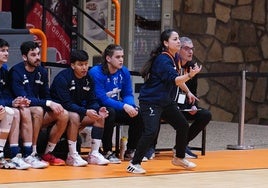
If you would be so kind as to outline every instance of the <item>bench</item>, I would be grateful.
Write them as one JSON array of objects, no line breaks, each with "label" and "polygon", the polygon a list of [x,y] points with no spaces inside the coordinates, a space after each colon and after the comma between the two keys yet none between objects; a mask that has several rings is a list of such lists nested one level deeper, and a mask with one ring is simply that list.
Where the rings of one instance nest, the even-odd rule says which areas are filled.
[{"label": "bench", "polygon": [[[120,132],[121,126],[127,126],[129,125],[120,124],[116,123],[115,128],[115,153],[118,157],[119,156],[120,150],[120,141],[121,137]],[[206,149],[206,129],[203,129],[201,133],[201,146],[189,146],[191,150],[194,150],[201,151],[201,155],[205,155]],[[156,148],[156,151],[168,151],[172,150],[173,145],[169,148]],[[163,120],[161,123],[161,126],[165,124],[166,124]]]}]

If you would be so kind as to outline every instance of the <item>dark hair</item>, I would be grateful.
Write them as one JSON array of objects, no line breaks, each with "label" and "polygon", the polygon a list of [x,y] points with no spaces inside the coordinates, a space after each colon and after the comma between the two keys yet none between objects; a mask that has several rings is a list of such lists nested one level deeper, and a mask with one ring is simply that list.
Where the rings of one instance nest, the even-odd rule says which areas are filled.
[{"label": "dark hair", "polygon": [[157,56],[162,53],[162,52],[166,50],[166,48],[164,44],[164,41],[168,41],[173,31],[177,33],[177,31],[173,29],[167,29],[163,31],[160,36],[160,43],[155,49],[151,51],[150,55],[150,59],[146,62],[145,63],[142,68],[140,72],[141,76],[146,80],[148,79],[149,75],[152,65],[152,64]]},{"label": "dark hair", "polygon": [[112,57],[110,56],[113,56],[114,52],[117,51],[123,51],[123,48],[119,45],[115,44],[111,44],[107,46],[102,55],[102,69],[105,74],[109,74],[108,66],[108,62],[106,61],[106,57],[108,56]]},{"label": "dark hair", "polygon": [[35,42],[31,41],[25,41],[27,42],[23,42],[20,47],[20,50],[22,55],[26,55],[27,57],[28,52],[37,48],[39,48],[39,44]]},{"label": "dark hair", "polygon": [[9,43],[5,40],[0,38],[0,45],[1,49],[3,47],[9,47]]},{"label": "dark hair", "polygon": [[70,61],[70,63],[75,63],[77,61],[88,61],[89,57],[87,52],[83,50],[75,50],[71,52]]}]

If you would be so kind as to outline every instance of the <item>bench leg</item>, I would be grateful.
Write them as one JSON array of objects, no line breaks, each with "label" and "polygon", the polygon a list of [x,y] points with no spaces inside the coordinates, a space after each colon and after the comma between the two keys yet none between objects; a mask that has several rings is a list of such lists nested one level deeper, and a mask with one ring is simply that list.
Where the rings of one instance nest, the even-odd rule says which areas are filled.
[{"label": "bench leg", "polygon": [[118,124],[115,126],[116,128],[115,143],[115,153],[117,157],[119,157],[120,151],[120,125]]},{"label": "bench leg", "polygon": [[206,127],[202,132],[202,142],[201,151],[201,155],[205,155],[206,147]]}]

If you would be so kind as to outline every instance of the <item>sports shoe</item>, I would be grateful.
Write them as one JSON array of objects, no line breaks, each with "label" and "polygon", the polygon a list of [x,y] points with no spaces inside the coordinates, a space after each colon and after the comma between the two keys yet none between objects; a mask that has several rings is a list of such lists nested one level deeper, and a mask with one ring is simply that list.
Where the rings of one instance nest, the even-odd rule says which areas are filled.
[{"label": "sports shoe", "polygon": [[0,158],[0,169],[15,169],[16,167],[16,165],[12,162],[8,161],[3,158]]},{"label": "sports shoe", "polygon": [[198,156],[192,152],[188,146],[187,145],[185,152],[185,157],[188,158],[194,159],[198,158]]},{"label": "sports shoe", "polygon": [[125,161],[129,161],[133,159],[131,158],[133,158],[135,153],[135,149],[127,149],[124,154],[124,159]]},{"label": "sports shoe", "polygon": [[143,174],[147,172],[142,168],[140,164],[135,164],[135,165],[130,162],[129,165],[126,170],[128,170],[126,171],[131,173],[138,174]]},{"label": "sports shoe", "polygon": [[89,164],[105,165],[109,164],[109,160],[106,159],[103,155],[98,152],[95,152],[88,155],[88,160],[87,160]]},{"label": "sports shoe", "polygon": [[50,165],[55,166],[63,166],[65,165],[65,161],[59,158],[56,158],[53,154],[49,152],[49,153],[43,155],[42,158],[42,159],[50,164]]},{"label": "sports shoe", "polygon": [[142,162],[147,162],[149,159],[148,158],[144,156],[142,160]]},{"label": "sports shoe", "polygon": [[[185,152],[185,158],[195,159],[198,158],[198,155],[194,154],[187,145]],[[172,149],[173,153],[173,156],[176,157],[176,149],[174,148]]]},{"label": "sports shoe", "polygon": [[77,153],[72,154],[72,156],[69,152],[66,160],[66,164],[70,166],[80,167],[87,166],[88,162],[82,159],[80,155],[76,152]]},{"label": "sports shoe", "polygon": [[16,165],[16,169],[23,170],[29,169],[31,166],[30,164],[26,163],[22,157],[22,155],[23,154],[19,153],[15,156],[17,157],[12,158],[11,161]]},{"label": "sports shoe", "polygon": [[196,167],[196,164],[187,160],[188,159],[183,158],[183,159],[175,157],[172,159],[172,164],[176,166],[180,166],[186,169],[191,169]]},{"label": "sports shoe", "polygon": [[120,164],[121,162],[122,161],[115,156],[115,155],[116,154],[111,151],[109,151],[103,156],[108,160],[110,160],[108,161],[112,164]]},{"label": "sports shoe", "polygon": [[145,156],[148,160],[152,160],[155,156],[155,149],[153,148],[149,148],[145,155]]},{"label": "sports shoe", "polygon": [[25,158],[25,162],[31,165],[32,168],[39,169],[45,168],[49,166],[50,165],[46,162],[42,160],[41,159],[36,152],[33,152],[32,154]]}]

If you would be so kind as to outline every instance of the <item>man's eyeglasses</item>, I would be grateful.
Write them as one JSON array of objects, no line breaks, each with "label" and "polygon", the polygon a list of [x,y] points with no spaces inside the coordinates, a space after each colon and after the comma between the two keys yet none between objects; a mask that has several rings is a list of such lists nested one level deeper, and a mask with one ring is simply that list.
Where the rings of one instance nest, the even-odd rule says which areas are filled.
[{"label": "man's eyeglasses", "polygon": [[182,46],[181,48],[188,52],[192,50],[193,51],[196,49],[194,47]]}]

